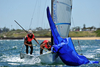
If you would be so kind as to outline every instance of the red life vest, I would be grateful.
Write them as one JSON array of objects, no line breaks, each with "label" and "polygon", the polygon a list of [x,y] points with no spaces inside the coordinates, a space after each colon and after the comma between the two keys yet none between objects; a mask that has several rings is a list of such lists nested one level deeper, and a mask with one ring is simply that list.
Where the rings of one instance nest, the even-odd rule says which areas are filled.
[{"label": "red life vest", "polygon": [[27,34],[27,41],[30,42],[34,39],[35,35],[34,37],[34,34],[31,35],[33,35],[31,39]]},{"label": "red life vest", "polygon": [[45,43],[45,48],[49,49],[50,48],[52,47],[50,46],[48,47],[47,43],[48,45],[48,40],[44,40],[43,43]]}]

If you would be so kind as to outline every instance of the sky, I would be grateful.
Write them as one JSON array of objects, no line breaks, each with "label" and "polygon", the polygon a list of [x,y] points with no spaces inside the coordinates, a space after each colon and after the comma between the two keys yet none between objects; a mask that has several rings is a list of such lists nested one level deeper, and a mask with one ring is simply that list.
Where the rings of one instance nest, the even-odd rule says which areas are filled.
[{"label": "sky", "polygon": [[[46,9],[48,5],[50,9],[51,7],[51,0],[0,0],[0,28],[6,27],[11,29],[15,28],[13,29],[22,29],[13,21],[15,20],[27,30],[31,28],[32,29],[34,29],[38,27],[43,27],[41,28],[45,29],[49,28],[49,26],[47,18]],[[81,27],[82,28],[83,28],[83,24],[87,25],[86,26],[86,27],[90,27],[93,26],[97,28],[99,28],[100,26],[100,0],[73,0],[72,5],[72,15],[71,13],[72,18],[71,16],[72,20],[71,18],[72,23],[71,24],[71,28],[77,26]]]}]

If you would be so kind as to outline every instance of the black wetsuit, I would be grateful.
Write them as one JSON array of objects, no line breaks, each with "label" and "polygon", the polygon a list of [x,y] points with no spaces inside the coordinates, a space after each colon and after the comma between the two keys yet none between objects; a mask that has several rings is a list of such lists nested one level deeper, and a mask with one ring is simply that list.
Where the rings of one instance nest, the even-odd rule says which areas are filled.
[{"label": "black wetsuit", "polygon": [[[30,46],[31,51],[30,52],[31,55],[33,52],[33,46]],[[26,52],[28,55],[28,45],[24,45],[26,46]],[[30,44],[32,44],[32,42],[28,42],[28,41],[25,43]],[[25,39],[25,42],[27,40],[27,36]]]},{"label": "black wetsuit", "polygon": [[[43,52],[43,49],[41,47],[40,49],[40,54],[44,53]],[[51,49],[52,48],[48,49],[50,52]],[[42,41],[42,43],[40,45],[44,43]],[[49,44],[51,45],[50,41]],[[44,47],[43,46],[43,48],[44,48]]]}]

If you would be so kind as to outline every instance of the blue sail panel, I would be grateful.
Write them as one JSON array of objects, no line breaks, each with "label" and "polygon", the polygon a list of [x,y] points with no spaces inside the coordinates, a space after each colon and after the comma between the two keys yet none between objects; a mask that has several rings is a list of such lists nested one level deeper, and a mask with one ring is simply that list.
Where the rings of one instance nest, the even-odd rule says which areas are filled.
[{"label": "blue sail panel", "polygon": [[78,54],[75,50],[75,49],[72,42],[71,38],[68,38],[62,39],[57,31],[57,30],[54,23],[52,19],[49,11],[49,7],[47,7],[47,15],[50,26],[54,40],[54,41],[56,45],[54,45],[53,44],[52,49],[53,47],[52,52],[57,52],[62,61],[67,65],[74,66],[78,66],[83,64],[92,63],[90,64],[95,63],[100,63],[97,61],[89,61],[85,56],[79,55]]},{"label": "blue sail panel", "polygon": [[[57,31],[57,30],[54,23],[49,23],[51,29],[53,34],[54,42],[56,44],[60,43],[63,39],[62,39]],[[49,9],[49,7],[47,7],[47,16],[49,20],[47,21],[52,22],[53,22],[53,21],[50,14]]]},{"label": "blue sail panel", "polygon": [[86,64],[90,62],[89,61],[85,56],[79,55],[77,53],[75,50],[75,49],[71,40],[71,38],[67,38],[63,40],[66,40],[63,42],[67,42],[67,44],[65,44],[59,49],[61,50],[57,49],[59,50],[58,53],[58,54],[63,62],[68,65],[74,66],[78,66],[82,64]]}]

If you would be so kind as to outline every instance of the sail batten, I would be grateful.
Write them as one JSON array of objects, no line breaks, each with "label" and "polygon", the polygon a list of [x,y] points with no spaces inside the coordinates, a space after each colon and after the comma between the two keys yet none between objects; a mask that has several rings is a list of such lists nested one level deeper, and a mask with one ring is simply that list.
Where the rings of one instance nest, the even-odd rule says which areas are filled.
[{"label": "sail batten", "polygon": [[57,2],[63,4],[64,5],[68,5],[66,6],[72,7],[72,6],[66,3],[62,2]]},{"label": "sail batten", "polygon": [[71,25],[71,23],[57,23],[54,25],[64,25],[62,24],[67,25]]}]

